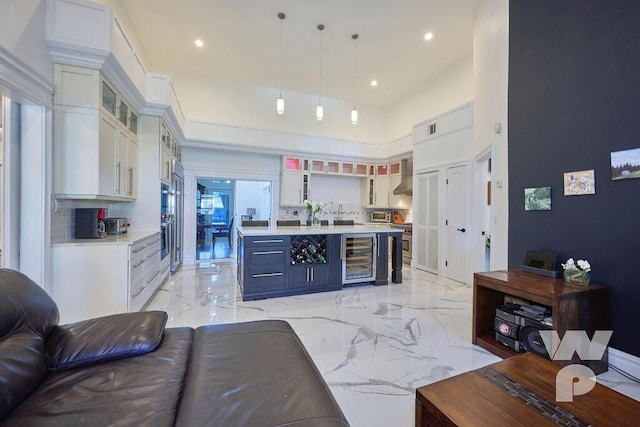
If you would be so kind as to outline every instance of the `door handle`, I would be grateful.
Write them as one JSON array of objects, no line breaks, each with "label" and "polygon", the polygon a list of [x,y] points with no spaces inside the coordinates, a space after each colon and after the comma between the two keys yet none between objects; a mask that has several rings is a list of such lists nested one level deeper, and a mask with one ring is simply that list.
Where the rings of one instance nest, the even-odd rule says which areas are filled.
[{"label": "door handle", "polygon": [[463,233],[467,231],[466,230],[465,228],[460,228],[462,229],[457,229],[457,231],[459,231]]}]

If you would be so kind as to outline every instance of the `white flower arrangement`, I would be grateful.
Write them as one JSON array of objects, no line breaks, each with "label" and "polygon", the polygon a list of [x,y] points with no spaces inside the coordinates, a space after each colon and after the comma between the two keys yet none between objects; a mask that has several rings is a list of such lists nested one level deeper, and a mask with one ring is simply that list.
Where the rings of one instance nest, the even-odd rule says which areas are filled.
[{"label": "white flower arrangement", "polygon": [[587,272],[591,271],[591,267],[588,261],[586,260],[578,260],[576,263],[573,258],[569,258],[564,264],[561,264],[564,270],[581,270],[585,272]]},{"label": "white flower arrangement", "polygon": [[329,206],[332,202],[325,203],[321,202],[316,202],[312,200],[305,199],[303,203],[305,204],[306,208],[310,214],[323,212],[322,211],[323,209]]}]

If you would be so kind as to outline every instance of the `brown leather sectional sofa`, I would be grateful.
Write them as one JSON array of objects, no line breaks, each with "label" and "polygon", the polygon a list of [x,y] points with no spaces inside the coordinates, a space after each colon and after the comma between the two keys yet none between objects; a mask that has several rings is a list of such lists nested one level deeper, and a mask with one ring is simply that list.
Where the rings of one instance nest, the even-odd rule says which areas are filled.
[{"label": "brown leather sectional sofa", "polygon": [[165,328],[167,314],[159,311],[121,314],[88,320],[68,325],[58,325],[58,309],[47,293],[24,275],[12,270],[0,269],[0,425],[15,426],[262,426],[349,426],[347,421],[301,342],[288,323],[281,321],[263,321],[192,328]]}]

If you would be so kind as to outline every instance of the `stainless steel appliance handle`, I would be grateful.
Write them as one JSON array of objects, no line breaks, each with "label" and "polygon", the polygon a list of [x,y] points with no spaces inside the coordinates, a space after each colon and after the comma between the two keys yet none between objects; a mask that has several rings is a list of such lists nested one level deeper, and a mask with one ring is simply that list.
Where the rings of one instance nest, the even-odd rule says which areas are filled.
[{"label": "stainless steel appliance handle", "polygon": [[260,255],[277,254],[281,254],[284,252],[281,250],[277,250],[275,251],[262,251],[252,252],[253,255]]},{"label": "stainless steel appliance handle", "polygon": [[283,240],[281,239],[276,239],[272,240],[254,240],[254,243],[283,243]]},{"label": "stainless steel appliance handle", "polygon": [[146,259],[144,259],[142,260],[133,266],[133,268],[136,268],[143,264],[145,261],[146,263]]}]

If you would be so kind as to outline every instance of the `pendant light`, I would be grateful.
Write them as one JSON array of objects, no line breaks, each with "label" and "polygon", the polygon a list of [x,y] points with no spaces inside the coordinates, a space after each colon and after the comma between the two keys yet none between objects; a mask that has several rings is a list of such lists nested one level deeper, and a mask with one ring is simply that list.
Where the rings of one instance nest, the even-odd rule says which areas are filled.
[{"label": "pendant light", "polygon": [[280,20],[280,72],[279,76],[280,80],[280,89],[279,96],[276,102],[276,111],[278,115],[284,115],[284,100],[282,96],[282,51],[283,29],[283,22],[286,17],[284,13],[280,12],[277,16]]},{"label": "pendant light", "polygon": [[323,24],[319,24],[317,27],[320,33],[320,49],[319,72],[319,100],[318,105],[316,108],[316,117],[317,121],[322,121],[324,117],[323,107],[321,102],[322,80],[322,32],[325,28]]},{"label": "pendant light", "polygon": [[358,111],[356,107],[356,43],[359,36],[358,34],[353,34],[351,38],[353,39],[354,43],[354,50],[353,83],[353,101],[354,105],[351,114],[351,123],[355,125],[358,121]]}]

